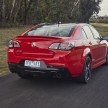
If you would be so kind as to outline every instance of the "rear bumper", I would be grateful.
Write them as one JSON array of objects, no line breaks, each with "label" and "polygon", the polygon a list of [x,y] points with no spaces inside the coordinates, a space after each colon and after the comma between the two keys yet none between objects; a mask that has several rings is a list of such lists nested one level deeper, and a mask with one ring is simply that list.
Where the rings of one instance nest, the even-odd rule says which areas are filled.
[{"label": "rear bumper", "polygon": [[[8,61],[10,70],[13,70],[13,68],[15,69],[14,67],[16,67],[16,68],[15,73],[18,69],[20,71],[29,72],[31,71],[31,73],[37,73],[33,71],[38,71],[36,70],[41,71],[40,70],[45,72],[49,72],[52,73],[53,71],[57,71],[57,72],[63,69],[60,68],[62,68],[68,70],[71,76],[74,77],[78,77],[82,72],[84,62],[80,59],[82,58],[78,58],[76,52],[76,50],[74,49],[71,51],[57,51],[55,50],[54,54],[55,52],[55,54],[51,56],[45,55],[39,57],[39,55],[35,54],[27,54],[15,55],[14,51],[15,53],[14,49],[9,48],[8,51]],[[25,65],[20,65],[21,62],[25,60],[34,60],[45,61],[43,62],[47,65],[47,69],[35,69],[35,70],[30,68],[29,69],[26,67],[23,66]]]},{"label": "rear bumper", "polygon": [[59,67],[55,66],[57,67],[53,66],[47,66],[47,68],[32,68],[24,66],[23,66],[19,63],[20,64],[16,63],[8,63],[10,71],[13,73],[17,73],[30,74],[38,76],[45,75],[57,75],[63,77],[71,77],[70,73],[69,73],[68,69],[67,69],[64,67]]}]

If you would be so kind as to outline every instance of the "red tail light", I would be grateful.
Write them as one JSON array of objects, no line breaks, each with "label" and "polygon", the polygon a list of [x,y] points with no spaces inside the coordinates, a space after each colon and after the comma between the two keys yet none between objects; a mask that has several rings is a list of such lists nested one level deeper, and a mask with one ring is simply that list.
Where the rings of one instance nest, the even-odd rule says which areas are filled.
[{"label": "red tail light", "polygon": [[61,43],[54,43],[49,47],[50,49],[59,50],[69,50],[73,48],[74,48],[75,44],[74,42],[68,43],[70,42],[65,42]]},{"label": "red tail light", "polygon": [[58,48],[60,44],[61,43],[55,43],[51,44],[52,45],[48,48],[52,49],[56,49],[54,50],[58,49]]},{"label": "red tail light", "polygon": [[16,48],[20,47],[20,45],[18,41],[10,40],[9,42],[9,46],[8,44],[9,48]]}]

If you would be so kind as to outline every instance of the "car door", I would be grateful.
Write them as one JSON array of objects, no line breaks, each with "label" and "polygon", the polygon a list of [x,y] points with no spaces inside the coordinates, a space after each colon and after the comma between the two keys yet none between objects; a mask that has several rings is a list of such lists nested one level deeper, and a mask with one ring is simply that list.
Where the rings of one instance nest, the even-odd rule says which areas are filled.
[{"label": "car door", "polygon": [[106,41],[104,40],[99,39],[101,38],[99,33],[98,32],[94,27],[90,26],[91,31],[92,30],[95,40],[99,43],[100,57],[100,61],[104,60],[105,59],[106,59],[107,48]]},{"label": "car door", "polygon": [[100,60],[100,44],[96,39],[95,41],[94,36],[89,26],[88,25],[84,25],[86,26],[83,26],[83,29],[87,37],[88,48],[89,47],[90,48],[92,55],[92,59],[93,65],[98,63]]}]

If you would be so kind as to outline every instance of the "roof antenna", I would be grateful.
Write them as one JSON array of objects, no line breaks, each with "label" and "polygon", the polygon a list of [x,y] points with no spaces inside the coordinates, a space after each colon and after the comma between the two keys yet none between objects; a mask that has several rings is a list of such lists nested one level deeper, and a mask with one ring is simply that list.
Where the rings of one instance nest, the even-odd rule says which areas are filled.
[{"label": "roof antenna", "polygon": [[61,23],[61,21],[58,21],[58,28]]}]

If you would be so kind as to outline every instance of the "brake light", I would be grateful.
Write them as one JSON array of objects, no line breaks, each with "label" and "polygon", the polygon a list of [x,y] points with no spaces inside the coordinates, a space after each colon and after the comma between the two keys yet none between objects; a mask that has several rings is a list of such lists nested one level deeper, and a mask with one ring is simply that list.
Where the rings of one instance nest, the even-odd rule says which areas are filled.
[{"label": "brake light", "polygon": [[54,43],[49,47],[50,49],[59,50],[69,50],[73,48],[74,48],[75,44],[74,42],[69,43],[71,42],[64,42],[62,43]]},{"label": "brake light", "polygon": [[59,49],[64,50],[69,50],[73,48],[74,48],[75,44],[74,42],[68,43],[70,42],[63,42],[65,43],[61,43],[59,47]]},{"label": "brake light", "polygon": [[60,44],[61,43],[54,43],[48,48],[53,49],[58,49],[58,48]]},{"label": "brake light", "polygon": [[8,47],[12,48],[13,46],[13,40],[10,40],[8,46]]},{"label": "brake light", "polygon": [[8,44],[9,48],[16,48],[20,47],[20,46],[19,42],[14,40],[10,40],[9,42],[9,46]]}]

